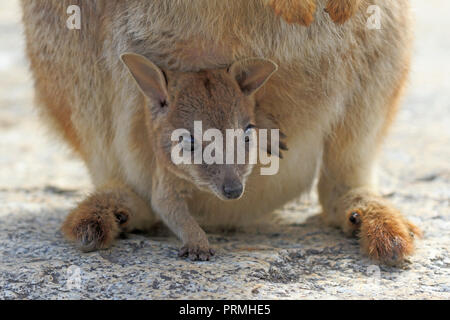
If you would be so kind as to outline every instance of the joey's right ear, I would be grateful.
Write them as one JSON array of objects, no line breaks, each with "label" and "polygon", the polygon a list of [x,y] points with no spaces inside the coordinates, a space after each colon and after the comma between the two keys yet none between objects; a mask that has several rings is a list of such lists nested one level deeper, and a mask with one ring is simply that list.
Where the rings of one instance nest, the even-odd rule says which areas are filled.
[{"label": "joey's right ear", "polygon": [[251,58],[238,61],[233,64],[229,67],[229,73],[235,78],[239,85],[243,93],[247,95],[252,95],[262,87],[278,69],[278,65],[272,61],[267,59],[257,58]]},{"label": "joey's right ear", "polygon": [[146,58],[144,56],[132,53],[125,53],[120,56],[121,60],[126,66],[137,83],[142,92],[148,97],[163,106],[167,105],[167,98],[168,98],[166,77],[160,68]]}]

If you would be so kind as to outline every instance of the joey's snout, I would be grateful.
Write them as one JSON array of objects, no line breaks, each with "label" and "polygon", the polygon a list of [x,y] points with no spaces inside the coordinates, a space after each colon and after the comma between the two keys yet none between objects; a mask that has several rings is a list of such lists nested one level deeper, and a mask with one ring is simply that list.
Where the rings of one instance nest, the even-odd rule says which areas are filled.
[{"label": "joey's snout", "polygon": [[243,194],[244,192],[244,188],[241,182],[236,180],[237,181],[228,181],[224,182],[222,190],[224,195],[226,199],[233,200],[239,199]]}]

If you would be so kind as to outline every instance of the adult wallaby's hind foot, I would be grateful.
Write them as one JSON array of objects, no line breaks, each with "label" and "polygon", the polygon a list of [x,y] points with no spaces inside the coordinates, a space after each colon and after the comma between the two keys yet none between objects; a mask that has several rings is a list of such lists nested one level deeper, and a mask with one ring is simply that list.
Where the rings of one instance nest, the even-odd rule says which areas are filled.
[{"label": "adult wallaby's hind foot", "polygon": [[82,251],[87,252],[102,249],[106,249],[110,247],[115,239],[125,230],[124,228],[129,219],[130,213],[130,209],[123,204],[119,197],[111,193],[96,193],[88,198],[78,205],[68,216],[62,227],[63,234],[70,240],[75,242]]},{"label": "adult wallaby's hind foot", "polygon": [[[335,223],[348,235],[352,235],[356,236],[360,239],[362,251],[370,257],[376,260],[384,262],[388,264],[395,264],[402,261],[414,251],[414,239],[421,236],[421,231],[404,217],[403,215],[388,202],[379,196],[375,195],[372,191],[364,189],[354,189],[337,200],[335,214],[345,213]],[[325,212],[325,219],[332,219],[332,212]]]},{"label": "adult wallaby's hind foot", "polygon": [[67,217],[62,227],[62,231],[66,238],[76,243],[79,248],[85,252],[109,248],[122,232],[137,230],[144,230],[149,228],[156,222],[149,213],[147,205],[130,190],[127,188],[113,184],[100,189],[80,203]]}]

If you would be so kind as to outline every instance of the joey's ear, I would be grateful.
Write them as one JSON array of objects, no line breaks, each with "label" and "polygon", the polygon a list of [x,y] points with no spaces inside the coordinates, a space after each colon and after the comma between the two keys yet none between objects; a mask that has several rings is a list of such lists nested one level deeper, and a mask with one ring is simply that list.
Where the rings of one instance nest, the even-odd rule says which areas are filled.
[{"label": "joey's ear", "polygon": [[168,97],[167,90],[167,82],[164,74],[160,68],[146,58],[144,56],[132,53],[126,53],[121,55],[121,60],[126,66],[137,83],[142,92],[148,97],[158,102],[162,105],[165,105]]},{"label": "joey's ear", "polygon": [[272,61],[267,59],[252,58],[235,62],[229,69],[230,74],[235,78],[242,90],[246,95],[250,95],[254,93],[263,86],[278,69],[278,65]]}]

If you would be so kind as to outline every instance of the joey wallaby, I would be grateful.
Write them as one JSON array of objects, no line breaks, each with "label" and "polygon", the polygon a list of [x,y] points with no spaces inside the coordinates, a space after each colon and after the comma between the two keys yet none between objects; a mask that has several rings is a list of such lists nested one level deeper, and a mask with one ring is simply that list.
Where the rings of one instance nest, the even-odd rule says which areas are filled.
[{"label": "joey wallaby", "polygon": [[[207,260],[214,253],[201,226],[231,226],[248,224],[308,191],[319,171],[319,195],[325,222],[359,238],[362,251],[378,261],[389,263],[401,261],[413,252],[414,238],[421,232],[377,193],[374,175],[375,158],[395,116],[408,75],[411,49],[411,31],[408,0],[366,0],[210,0],[124,1],[54,0],[40,1],[22,0],[27,48],[35,83],[37,104],[43,117],[56,134],[66,140],[87,165],[96,191],[70,213],[63,227],[64,234],[86,250],[109,248],[120,233],[137,229],[146,230],[161,219],[184,242],[180,254],[195,260]],[[264,177],[253,165],[175,165],[169,157],[169,149],[174,145],[169,136],[171,131],[178,128],[192,129],[192,122],[198,120],[216,129],[280,129],[283,133],[283,144],[290,147],[280,160],[278,174]],[[67,6],[77,4],[81,7],[81,30],[65,29]],[[376,5],[379,10],[382,28],[374,30],[366,27],[369,5]],[[195,138],[187,137],[187,143],[195,143]]]}]

